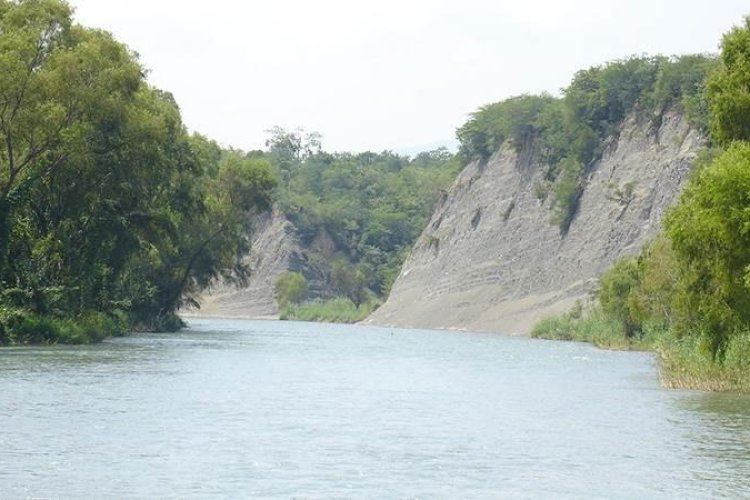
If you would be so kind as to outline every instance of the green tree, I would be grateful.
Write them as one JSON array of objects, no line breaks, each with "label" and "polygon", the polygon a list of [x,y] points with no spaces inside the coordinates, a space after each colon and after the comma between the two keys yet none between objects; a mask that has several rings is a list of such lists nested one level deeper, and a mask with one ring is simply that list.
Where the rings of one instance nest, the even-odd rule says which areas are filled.
[{"label": "green tree", "polygon": [[[106,33],[73,25],[67,3],[57,0],[0,1],[0,239],[0,313],[9,307],[21,313],[0,314],[0,331],[9,332],[4,318],[14,318],[13,325],[27,324],[17,319],[27,313],[39,317],[28,324],[43,324],[48,334],[56,321],[85,321],[104,326],[101,314],[145,328],[177,327],[176,310],[217,277],[242,280],[249,272],[240,259],[248,249],[252,215],[269,207],[275,180],[269,163],[224,150],[201,136],[188,136],[172,94],[148,87],[135,55]],[[63,334],[58,328],[59,338],[84,340],[84,329],[74,328],[76,335]],[[21,336],[21,338],[54,340],[54,334]],[[11,338],[2,333],[0,342]]]},{"label": "green tree", "polygon": [[712,353],[721,358],[730,336],[750,328],[750,222],[750,143],[734,143],[710,165],[702,169],[686,189],[679,202],[665,220],[665,230],[672,243],[675,254],[682,266],[682,272],[675,326],[680,334],[700,333]]},{"label": "green tree", "polygon": [[[436,202],[453,179],[460,165],[455,156],[443,149],[421,153],[412,159],[389,152],[342,153],[332,154],[321,152],[305,159],[302,164],[291,172],[287,183],[281,185],[278,191],[279,207],[294,225],[298,236],[308,248],[306,255],[308,262],[327,282],[322,295],[336,294],[349,297],[357,304],[368,301],[370,291],[378,295],[386,294],[410,248],[421,232]],[[268,158],[276,162],[275,156],[269,153]]]},{"label": "green tree", "polygon": [[604,312],[613,316],[618,319],[623,327],[624,336],[632,337],[639,331],[639,325],[634,314],[634,295],[640,283],[640,271],[637,261],[631,258],[617,261],[600,279],[600,286],[597,296]]},{"label": "green tree", "polygon": [[268,149],[268,153],[278,167],[283,181],[288,181],[292,172],[299,168],[302,162],[321,152],[322,148],[321,141],[322,137],[320,133],[314,131],[308,132],[301,128],[290,131],[278,126],[266,131],[270,135],[265,144]]},{"label": "green tree", "polygon": [[282,308],[290,304],[300,304],[307,296],[309,289],[307,281],[303,275],[297,272],[288,271],[280,274],[276,280],[274,288],[275,296],[278,305]]},{"label": "green tree", "polygon": [[721,47],[720,63],[717,70],[708,78],[706,90],[711,114],[710,123],[710,130],[712,138],[719,144],[727,144],[734,140],[750,140],[750,17],[746,17],[743,25],[734,28],[723,36]]},{"label": "green tree", "polygon": [[29,0],[20,2],[0,2],[0,133],[2,148],[0,152],[0,267],[7,258],[11,211],[27,194],[32,185],[58,168],[65,160],[85,157],[93,152],[86,147],[86,139],[97,124],[117,122],[124,105],[130,100],[141,84],[142,71],[129,52],[106,33],[88,30],[72,25],[70,8],[66,3],[56,0]]}]

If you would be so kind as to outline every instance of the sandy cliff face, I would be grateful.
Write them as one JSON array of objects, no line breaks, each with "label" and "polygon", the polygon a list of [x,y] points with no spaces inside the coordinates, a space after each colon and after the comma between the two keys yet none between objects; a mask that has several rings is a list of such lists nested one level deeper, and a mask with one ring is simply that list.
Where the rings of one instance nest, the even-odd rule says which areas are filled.
[{"label": "sandy cliff face", "polygon": [[187,315],[194,316],[233,318],[251,318],[268,319],[278,317],[278,307],[274,298],[274,284],[279,274],[289,270],[301,272],[307,275],[308,279],[314,280],[304,260],[303,253],[292,225],[282,214],[275,211],[273,214],[260,217],[256,224],[255,235],[247,261],[252,271],[250,279],[246,287],[239,288],[228,284],[218,283],[200,298],[201,306],[200,310],[185,311]]},{"label": "sandy cliff face", "polygon": [[540,201],[535,191],[541,180],[541,168],[531,160],[522,158],[509,148],[504,148],[485,163],[472,162],[461,173],[418,241],[394,285],[388,300],[367,322],[386,325],[510,332],[526,332],[534,322],[546,315],[567,310],[577,299],[586,298],[596,283],[596,278],[620,257],[634,254],[657,234],[664,211],[674,202],[687,178],[690,166],[704,140],[678,113],[667,113],[658,130],[632,117],[622,124],[619,137],[611,141],[602,158],[588,174],[576,217],[565,237],[551,221],[549,202]]}]

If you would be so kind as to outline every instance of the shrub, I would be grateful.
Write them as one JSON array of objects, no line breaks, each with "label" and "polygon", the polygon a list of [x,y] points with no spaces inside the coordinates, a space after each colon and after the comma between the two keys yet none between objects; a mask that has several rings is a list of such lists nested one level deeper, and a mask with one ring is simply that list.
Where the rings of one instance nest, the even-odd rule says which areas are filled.
[{"label": "shrub", "polygon": [[124,314],[120,312],[109,315],[99,312],[89,312],[75,318],[61,318],[50,316],[43,316],[26,310],[16,309],[0,308],[0,344],[53,344],[57,343],[76,344],[85,344],[97,342],[109,337],[121,335],[127,331],[127,323]]},{"label": "shrub", "polygon": [[575,306],[571,312],[559,316],[546,318],[538,322],[531,331],[531,337],[555,340],[575,341],[591,343],[599,347],[614,349],[639,349],[643,347],[641,342],[623,336],[620,320],[612,315],[606,313],[599,308],[595,308],[587,314],[583,315]]},{"label": "shrub", "polygon": [[303,301],[307,295],[308,291],[308,285],[307,281],[303,275],[297,272],[288,272],[280,274],[275,283],[275,297],[277,302],[281,308],[285,307],[290,304],[297,304]]},{"label": "shrub", "polygon": [[283,308],[280,313],[280,319],[285,320],[315,321],[343,323],[355,323],[363,320],[368,316],[380,305],[379,302],[372,300],[357,306],[348,298],[344,297],[337,297],[332,299],[324,300],[319,299],[301,304],[297,305],[290,304]]}]

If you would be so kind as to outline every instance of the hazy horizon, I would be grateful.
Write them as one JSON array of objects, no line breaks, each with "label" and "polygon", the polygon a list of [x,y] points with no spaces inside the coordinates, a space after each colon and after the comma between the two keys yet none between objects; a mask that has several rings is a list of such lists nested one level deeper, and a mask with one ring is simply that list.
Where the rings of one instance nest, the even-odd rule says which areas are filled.
[{"label": "hazy horizon", "polygon": [[665,55],[716,52],[723,32],[740,23],[750,9],[745,2],[734,0],[717,3],[636,0],[625,5],[611,1],[574,0],[564,3],[542,0],[494,2],[471,0],[460,3],[421,0],[356,3],[340,0],[253,2],[237,0],[198,1],[70,0],[80,24],[107,30],[138,53],[152,84],[175,94],[188,127],[227,145],[248,150],[263,148],[267,130],[274,126],[320,131],[325,149],[333,151],[391,150],[408,154],[438,146],[455,147],[454,132],[472,111],[483,105],[518,94],[546,92],[556,94],[568,84],[576,70],[636,54]]}]

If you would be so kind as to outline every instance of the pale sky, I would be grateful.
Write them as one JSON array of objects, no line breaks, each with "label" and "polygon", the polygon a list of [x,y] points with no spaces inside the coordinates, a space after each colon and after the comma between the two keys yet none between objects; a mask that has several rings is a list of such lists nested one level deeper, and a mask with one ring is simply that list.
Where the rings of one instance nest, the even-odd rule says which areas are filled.
[{"label": "pale sky", "polygon": [[679,54],[717,51],[721,34],[750,14],[748,0],[367,0],[70,0],[80,24],[107,30],[139,54],[153,84],[176,95],[187,126],[222,143],[247,150],[263,148],[267,129],[277,125],[288,128],[301,127],[322,133],[324,149],[331,151],[393,150],[404,154],[455,143],[455,131],[477,107],[521,93],[559,92],[579,69],[632,54]]}]

